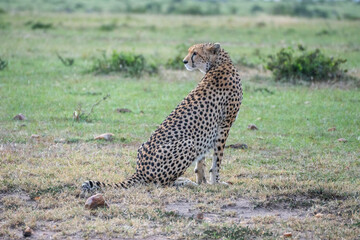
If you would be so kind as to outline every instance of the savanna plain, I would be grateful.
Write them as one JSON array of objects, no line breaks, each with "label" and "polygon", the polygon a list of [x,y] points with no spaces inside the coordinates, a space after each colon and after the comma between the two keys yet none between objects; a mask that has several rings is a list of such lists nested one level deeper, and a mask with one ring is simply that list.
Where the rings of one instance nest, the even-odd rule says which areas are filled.
[{"label": "savanna plain", "polygon": [[[224,14],[208,15],[132,13],[108,11],[57,11],[44,7],[30,11],[21,7],[21,2],[0,1],[0,59],[4,67],[0,72],[0,239],[21,239],[25,227],[31,227],[33,239],[309,239],[360,239],[360,96],[358,79],[360,75],[360,21],[355,19],[311,18],[262,14]],[[218,42],[230,54],[242,77],[244,92],[243,101],[239,115],[230,132],[227,145],[242,144],[240,148],[226,147],[220,173],[221,179],[230,185],[204,185],[180,188],[170,187],[142,186],[125,190],[106,189],[103,193],[109,207],[90,210],[84,208],[85,199],[79,197],[81,182],[90,179],[119,183],[135,171],[137,149],[177,105],[201,80],[202,73],[169,66],[169,60],[180,60],[187,54],[185,47],[204,42]],[[295,48],[300,44],[310,49],[320,48],[326,55],[347,59],[343,66],[355,80],[306,84],[293,84],[276,81],[265,67],[268,55],[290,46]],[[119,72],[98,72],[93,69],[99,61],[111,57],[113,51],[142,55],[151,69],[139,75]],[[110,141],[93,139],[103,133],[115,134]],[[195,181],[193,166],[183,176]],[[360,9],[359,4],[349,3],[348,9]],[[23,113],[25,120],[14,120],[14,116]],[[256,125],[257,130],[247,129],[250,124]],[[211,159],[210,154],[206,159],[209,167]]]}]

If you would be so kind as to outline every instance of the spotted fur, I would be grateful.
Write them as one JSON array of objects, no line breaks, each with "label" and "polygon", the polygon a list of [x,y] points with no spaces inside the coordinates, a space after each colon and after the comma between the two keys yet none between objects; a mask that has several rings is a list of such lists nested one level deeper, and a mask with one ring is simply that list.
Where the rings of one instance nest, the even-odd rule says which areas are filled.
[{"label": "spotted fur", "polygon": [[[210,171],[210,184],[219,183],[219,171],[225,145],[231,127],[236,118],[242,99],[242,86],[238,71],[234,67],[228,54],[217,44],[208,43],[195,45],[189,48],[187,56],[182,60],[189,71],[197,69],[205,73],[205,75],[194,90],[190,92],[162,123],[146,142],[142,144],[138,150],[136,171],[131,177],[124,181],[110,186],[122,188],[128,188],[135,185],[152,183],[163,186],[172,185],[187,169],[192,163],[196,162],[195,172],[197,176],[197,184],[206,183],[204,167],[204,157],[206,153],[213,149],[214,151],[212,165]],[[82,187],[83,192],[95,190],[108,185],[97,181],[85,181]]]}]

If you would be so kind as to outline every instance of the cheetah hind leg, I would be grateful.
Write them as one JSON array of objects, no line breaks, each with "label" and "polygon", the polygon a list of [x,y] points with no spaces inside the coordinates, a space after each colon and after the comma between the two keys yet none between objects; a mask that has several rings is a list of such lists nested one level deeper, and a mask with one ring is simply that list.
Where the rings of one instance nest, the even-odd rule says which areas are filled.
[{"label": "cheetah hind leg", "polygon": [[182,187],[187,186],[192,187],[197,186],[199,185],[194,182],[186,178],[180,177],[173,183],[173,186],[178,187]]},{"label": "cheetah hind leg", "polygon": [[201,158],[196,164],[194,171],[196,175],[197,184],[202,184],[202,183],[206,184],[207,182],[205,175],[205,157]]}]

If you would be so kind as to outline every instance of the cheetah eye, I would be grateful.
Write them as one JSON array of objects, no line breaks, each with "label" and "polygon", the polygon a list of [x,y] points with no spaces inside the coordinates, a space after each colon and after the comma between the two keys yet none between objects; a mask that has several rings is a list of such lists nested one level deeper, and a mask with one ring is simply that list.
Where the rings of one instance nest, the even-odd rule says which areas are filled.
[{"label": "cheetah eye", "polygon": [[195,52],[194,51],[193,56],[196,56],[198,54]]}]

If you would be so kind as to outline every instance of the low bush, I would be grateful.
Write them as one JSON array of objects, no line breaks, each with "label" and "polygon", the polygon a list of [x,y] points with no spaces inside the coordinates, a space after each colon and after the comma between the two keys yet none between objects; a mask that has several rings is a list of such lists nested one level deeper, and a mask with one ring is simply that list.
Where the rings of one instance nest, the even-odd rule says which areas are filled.
[{"label": "low bush", "polygon": [[33,24],[32,23],[31,27],[33,30],[40,29],[50,29],[54,26],[50,23],[47,23],[37,22]]},{"label": "low bush", "polygon": [[158,67],[154,63],[150,63],[146,60],[144,56],[140,54],[138,55],[133,53],[127,52],[121,52],[113,51],[109,58],[104,51],[100,58],[95,58],[91,71],[97,74],[107,74],[111,72],[122,72],[126,74],[126,75],[139,77],[144,73],[148,73],[150,74],[158,72]]},{"label": "low bush", "polygon": [[0,29],[7,29],[12,25],[8,22],[2,22],[0,18]]},{"label": "low bush", "polygon": [[253,5],[250,11],[251,11],[252,14],[255,14],[259,12],[263,12],[264,10],[261,6],[257,5]]},{"label": "low bush", "polygon": [[185,69],[183,62],[183,60],[187,53],[187,47],[185,44],[181,44],[176,46],[177,52],[173,58],[167,60],[166,64],[164,65],[168,68],[175,69]]},{"label": "low bush", "polygon": [[111,23],[101,25],[99,29],[103,31],[112,31],[116,29],[117,27],[117,23],[116,21],[112,21]]},{"label": "low bush", "polygon": [[167,14],[176,14],[195,15],[217,15],[221,13],[221,8],[219,4],[215,3],[209,4],[206,8],[202,8],[197,5],[193,4],[188,4],[190,5],[179,3],[173,3],[168,6],[168,7],[166,11]]},{"label": "low bush", "polygon": [[325,56],[318,48],[312,51],[307,51],[303,46],[299,45],[297,53],[293,48],[283,48],[275,55],[270,55],[266,68],[273,72],[276,81],[288,81],[296,83],[297,81],[318,82],[332,80],[340,80],[345,77],[346,70],[341,70],[340,65],[347,61],[344,59],[337,59]]},{"label": "low bush", "polygon": [[4,69],[8,66],[8,62],[0,57],[0,71]]},{"label": "low bush", "polygon": [[343,16],[344,19],[349,20],[356,21],[360,20],[360,16],[353,15],[348,13],[345,13]]},{"label": "low bush", "polygon": [[272,8],[271,13],[275,15],[285,15],[303,17],[311,17],[328,18],[329,16],[328,12],[325,11],[320,9],[313,9],[313,10],[306,8],[308,7],[304,4],[298,5],[299,4],[294,5],[290,4],[277,4]]}]

